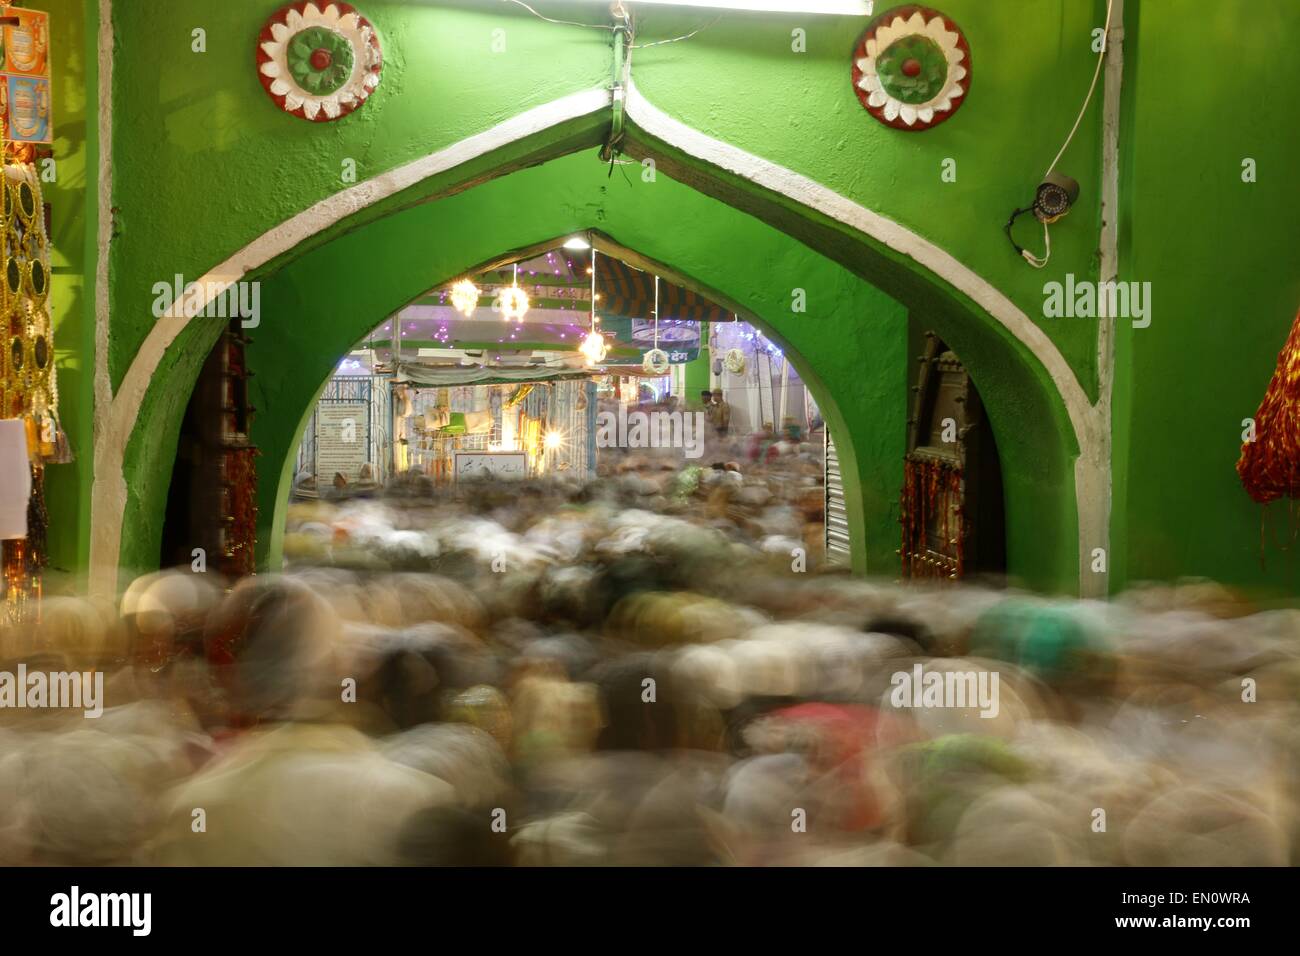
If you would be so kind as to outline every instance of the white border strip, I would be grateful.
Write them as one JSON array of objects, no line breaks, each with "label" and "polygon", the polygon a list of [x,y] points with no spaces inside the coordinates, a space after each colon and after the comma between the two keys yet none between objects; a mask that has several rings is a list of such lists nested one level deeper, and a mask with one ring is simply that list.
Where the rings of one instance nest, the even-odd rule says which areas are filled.
[{"label": "white border strip", "polygon": [[[1123,72],[1124,0],[1112,0],[1110,33],[1107,37],[1102,122],[1100,263],[1099,274],[1101,283],[1114,281],[1118,276],[1119,190],[1119,135]],[[1110,522],[1113,505],[1113,389],[1114,385],[1116,318],[1102,316],[1098,321],[1097,366],[1098,372],[1098,411],[1103,458],[1097,469],[1095,493],[1102,497],[1104,536],[1090,545],[1081,541],[1080,555],[1081,595],[1102,598],[1109,592],[1109,572],[1112,559],[1110,543]],[[1093,547],[1103,548],[1106,554],[1105,571],[1092,572]]]},{"label": "white border strip", "polygon": [[97,107],[98,111],[97,202],[97,258],[95,268],[94,389],[93,438],[96,447],[106,427],[113,396],[108,364],[110,298],[110,259],[113,222],[112,202],[113,184],[112,154],[113,62],[114,32],[112,18],[112,0],[99,0]]}]

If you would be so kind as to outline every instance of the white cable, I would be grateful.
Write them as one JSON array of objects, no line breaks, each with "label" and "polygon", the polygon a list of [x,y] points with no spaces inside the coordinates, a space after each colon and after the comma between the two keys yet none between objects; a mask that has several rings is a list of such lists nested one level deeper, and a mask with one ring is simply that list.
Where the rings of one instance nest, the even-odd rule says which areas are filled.
[{"label": "white cable", "polygon": [[659,278],[656,274],[654,281],[654,293],[655,297],[654,312],[654,348],[657,350],[659,346],[659,295],[660,291],[659,284]]},{"label": "white cable", "polygon": [[1082,106],[1071,130],[1060,150],[1048,168],[1045,176],[1053,171],[1067,149],[1077,131],[1095,90],[1100,74],[1104,58],[1108,48],[1111,19],[1113,7],[1113,0],[1108,0],[1102,47],[1099,53],[1094,75]]},{"label": "white cable", "polygon": [[1031,266],[1041,269],[1047,265],[1051,253],[1050,244],[1050,234],[1047,222],[1043,224],[1045,251],[1044,256],[1040,259],[1034,255],[1027,249],[1022,250],[1022,255]]},{"label": "white cable", "polygon": [[[1113,0],[1107,0],[1107,8],[1101,48],[1098,55],[1093,77],[1082,105],[1074,123],[1063,144],[1044,175],[1044,180],[1052,173],[1068,148],[1079,127],[1094,94],[1108,47],[1113,8]],[[1050,234],[1048,223],[1043,223],[1045,251],[1041,259],[1035,256],[1027,249],[1022,250],[1022,256],[1034,268],[1043,269],[1047,264],[1051,254],[1050,243]]]},{"label": "white cable", "polygon": [[508,0],[522,7],[523,7],[534,16],[547,22],[565,25],[571,25],[595,29],[614,30],[613,26],[602,24],[590,24],[573,21],[554,19],[543,15],[521,0]]}]

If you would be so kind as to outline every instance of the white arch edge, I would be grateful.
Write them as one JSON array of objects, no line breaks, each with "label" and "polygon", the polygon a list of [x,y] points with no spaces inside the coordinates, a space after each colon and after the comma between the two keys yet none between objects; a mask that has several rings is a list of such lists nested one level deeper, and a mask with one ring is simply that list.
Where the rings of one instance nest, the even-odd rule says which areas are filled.
[{"label": "white arch edge", "polygon": [[[325,229],[370,206],[424,180],[550,128],[607,109],[611,98],[609,89],[588,89],[542,104],[443,149],[356,184],[318,202],[267,231],[194,282],[206,293],[220,294],[245,275]],[[117,590],[122,529],[128,491],[123,470],[126,447],[135,426],[151,380],[169,347],[193,318],[171,315],[159,319],[137,352],[115,396],[101,431],[96,435],[92,489],[89,590],[93,594],[112,596]]]},{"label": "white arch edge", "polygon": [[1109,549],[1109,526],[1106,502],[1110,479],[1110,442],[1102,407],[1092,405],[1064,357],[1040,327],[993,285],[934,243],[803,175],[749,153],[680,122],[653,105],[629,82],[626,104],[628,118],[641,129],[669,145],[836,220],[909,257],[968,296],[1021,342],[1045,367],[1064,404],[1081,453],[1075,463],[1075,492],[1079,531],[1079,593],[1096,597],[1105,587],[1105,577],[1092,574],[1087,559],[1095,546]]},{"label": "white arch edge", "polygon": [[[1075,468],[1079,529],[1080,591],[1088,593],[1090,577],[1083,559],[1092,542],[1106,542],[1108,528],[1097,492],[1109,479],[1109,449],[1101,434],[1099,410],[1093,407],[1063,356],[1047,336],[1001,292],[940,247],[805,176],[704,134],[664,114],[630,84],[627,92],[626,111],[633,123],[667,144],[839,221],[906,255],[971,298],[1016,337],[1044,365],[1067,410],[1080,451]],[[608,107],[612,95],[607,88],[577,92],[517,115],[485,131],[334,194],[267,231],[196,281],[217,295],[246,274],[342,220],[425,179],[551,127]],[[192,318],[166,317],[158,321],[138,351],[114,398],[103,430],[95,438],[89,591],[110,597],[116,592],[127,490],[123,468],[126,447],[139,415],[150,382],[167,350]]]}]

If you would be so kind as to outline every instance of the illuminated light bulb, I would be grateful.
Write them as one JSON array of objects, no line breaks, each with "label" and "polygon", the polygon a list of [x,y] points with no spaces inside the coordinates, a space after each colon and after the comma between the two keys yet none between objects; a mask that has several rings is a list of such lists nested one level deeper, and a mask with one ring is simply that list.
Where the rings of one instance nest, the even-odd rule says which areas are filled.
[{"label": "illuminated light bulb", "polygon": [[609,348],[603,335],[593,329],[584,339],[578,350],[585,356],[588,365],[597,365],[604,361],[608,353]]},{"label": "illuminated light bulb", "polygon": [[585,239],[581,237],[575,236],[564,243],[562,248],[577,251],[585,251],[591,248],[590,243]]},{"label": "illuminated light bulb", "polygon": [[471,317],[478,305],[480,292],[477,286],[469,279],[465,279],[456,283],[451,290],[451,299],[453,307],[466,317]]},{"label": "illuminated light bulb", "polygon": [[525,291],[516,285],[502,289],[500,297],[500,307],[504,320],[522,322],[529,308],[529,299]]},{"label": "illuminated light bulb", "polygon": [[560,447],[563,443],[563,433],[559,431],[550,431],[545,435],[544,442],[545,449],[554,450]]}]

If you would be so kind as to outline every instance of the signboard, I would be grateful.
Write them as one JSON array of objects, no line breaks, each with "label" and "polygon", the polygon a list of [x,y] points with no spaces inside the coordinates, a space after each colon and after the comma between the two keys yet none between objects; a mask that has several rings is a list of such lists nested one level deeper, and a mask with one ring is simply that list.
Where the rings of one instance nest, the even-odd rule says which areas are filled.
[{"label": "signboard", "polygon": [[360,479],[363,467],[368,464],[370,443],[369,428],[370,407],[368,403],[320,402],[317,407],[316,426],[316,475],[318,488],[327,488],[340,475],[350,484],[356,484]]},{"label": "signboard", "polygon": [[522,451],[516,452],[454,452],[453,474],[456,481],[484,478],[494,478],[508,480],[521,480],[527,478],[527,453]]},{"label": "signboard", "polygon": [[[655,338],[654,321],[614,315],[604,315],[601,321],[601,331],[612,338],[610,357],[606,365],[640,365],[646,353],[654,348]],[[700,353],[700,323],[692,321],[660,320],[658,334],[659,348],[667,354],[671,365],[684,364],[697,359]]]},{"label": "signboard", "polygon": [[52,144],[52,112],[49,47],[50,39],[48,13],[12,7],[0,7],[0,16],[17,21],[3,26],[0,30],[0,120],[5,123],[7,137],[11,142]]}]

